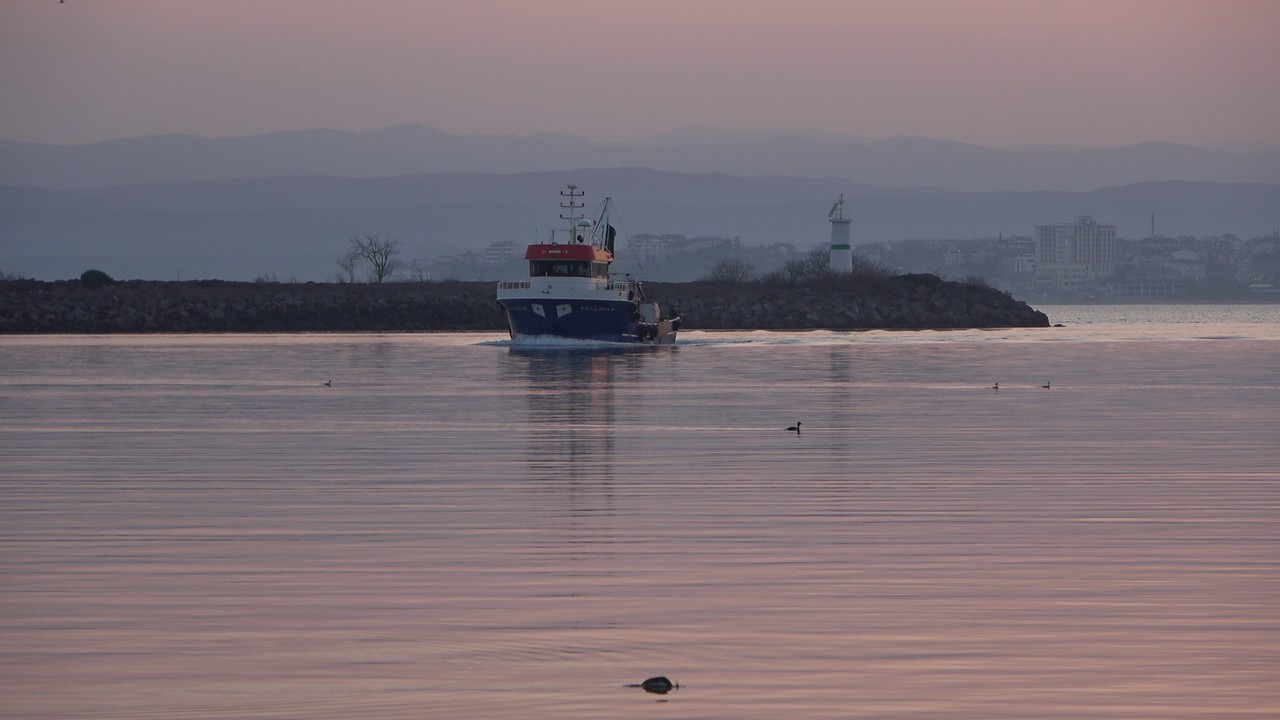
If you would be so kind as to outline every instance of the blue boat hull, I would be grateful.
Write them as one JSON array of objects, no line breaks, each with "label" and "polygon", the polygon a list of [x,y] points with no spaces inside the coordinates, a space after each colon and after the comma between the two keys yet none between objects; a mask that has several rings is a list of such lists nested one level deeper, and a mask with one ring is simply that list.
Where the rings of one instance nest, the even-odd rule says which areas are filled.
[{"label": "blue boat hull", "polygon": [[631,343],[669,343],[675,340],[675,329],[671,322],[645,323],[638,321],[635,303],[627,301],[503,298],[498,301],[505,310],[512,338],[540,336],[548,336],[606,342]]}]

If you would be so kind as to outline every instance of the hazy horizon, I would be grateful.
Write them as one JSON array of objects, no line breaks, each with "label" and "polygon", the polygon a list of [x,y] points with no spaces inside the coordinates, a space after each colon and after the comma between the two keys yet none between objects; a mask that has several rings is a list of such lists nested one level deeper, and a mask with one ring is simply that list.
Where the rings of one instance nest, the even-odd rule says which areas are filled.
[{"label": "hazy horizon", "polygon": [[1015,144],[981,143],[931,136],[903,134],[871,137],[810,128],[776,128],[745,130],[702,124],[683,125],[647,136],[621,140],[595,139],[569,132],[533,130],[526,132],[449,131],[427,123],[406,122],[358,129],[344,129],[329,127],[284,128],[259,132],[215,135],[186,132],[162,132],[112,137],[80,142],[47,142],[0,137],[0,141],[69,148],[115,142],[167,137],[189,137],[204,140],[241,140],[289,133],[330,132],[352,135],[372,134],[403,128],[420,128],[454,137],[533,138],[541,136],[559,136],[591,143],[622,145],[706,144],[717,145],[758,142],[780,137],[795,137],[813,140],[871,144],[915,139],[1009,151],[1026,150],[1062,151],[1111,150],[1143,145],[1164,144],[1231,152],[1254,150],[1280,150],[1280,137],[1272,142],[1241,140],[1198,143],[1186,143],[1161,139],[1144,140],[1112,145],[1093,145],[1060,143],[1046,144],[1024,143]]},{"label": "hazy horizon", "polygon": [[517,7],[490,0],[417,4],[377,0],[356,5],[332,0],[190,0],[42,1],[10,5],[0,13],[0,89],[8,100],[0,109],[0,139],[68,146],[157,134],[238,137],[298,129],[373,130],[403,124],[421,124],[454,134],[568,134],[596,141],[631,142],[708,128],[743,134],[790,132],[871,140],[916,136],[997,147],[1044,146],[1113,147],[1146,141],[1193,145],[1280,145],[1280,84],[1273,72],[1280,4],[1258,0],[1161,2],[1155,1],[1049,3],[977,0],[962,3],[805,1],[787,4],[728,0],[576,3],[548,0]]}]

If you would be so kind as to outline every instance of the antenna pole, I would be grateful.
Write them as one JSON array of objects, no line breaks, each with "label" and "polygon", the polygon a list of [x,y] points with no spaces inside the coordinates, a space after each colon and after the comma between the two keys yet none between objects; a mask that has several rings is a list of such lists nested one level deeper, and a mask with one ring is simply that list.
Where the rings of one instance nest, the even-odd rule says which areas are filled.
[{"label": "antenna pole", "polygon": [[569,221],[569,242],[573,243],[576,236],[577,229],[576,222],[583,217],[578,211],[585,207],[585,203],[576,202],[585,195],[585,191],[579,191],[577,184],[569,184],[567,191],[559,192],[562,197],[568,198],[567,202],[561,202],[560,207],[568,210],[567,214],[561,213],[560,218]]}]

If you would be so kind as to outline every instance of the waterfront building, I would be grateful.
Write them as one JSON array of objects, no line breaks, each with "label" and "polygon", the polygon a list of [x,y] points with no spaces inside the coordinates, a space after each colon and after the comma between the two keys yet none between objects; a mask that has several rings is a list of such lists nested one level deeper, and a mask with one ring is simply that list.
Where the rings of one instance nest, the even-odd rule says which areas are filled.
[{"label": "waterfront building", "polygon": [[1062,223],[1036,226],[1036,284],[1045,289],[1061,292],[1080,291],[1096,286],[1100,279],[1110,277],[1115,273],[1116,259],[1116,226],[1098,224],[1091,216],[1081,216],[1076,223]]}]

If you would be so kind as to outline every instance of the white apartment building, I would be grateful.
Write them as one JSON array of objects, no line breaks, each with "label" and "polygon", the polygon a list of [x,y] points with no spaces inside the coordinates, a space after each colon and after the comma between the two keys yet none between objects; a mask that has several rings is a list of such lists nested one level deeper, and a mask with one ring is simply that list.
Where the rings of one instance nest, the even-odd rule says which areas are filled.
[{"label": "white apartment building", "polygon": [[487,266],[499,265],[520,258],[525,246],[512,241],[498,241],[490,244],[483,249],[483,263]]},{"label": "white apartment building", "polygon": [[1116,225],[1099,225],[1090,216],[1081,216],[1077,222],[1036,226],[1036,241],[1037,283],[1051,287],[1058,291],[1077,290],[1115,273],[1116,253]]}]

